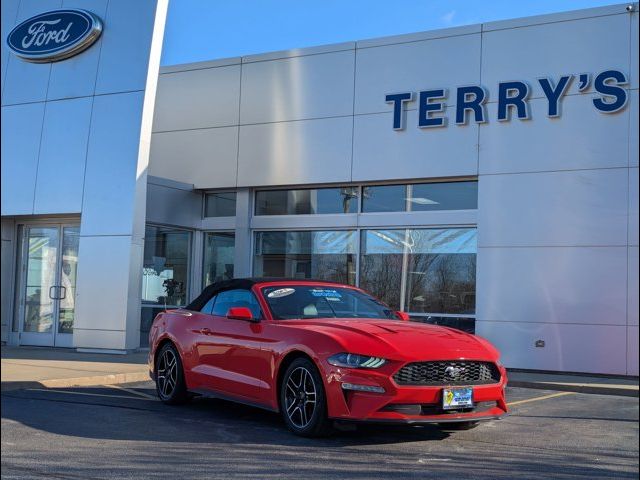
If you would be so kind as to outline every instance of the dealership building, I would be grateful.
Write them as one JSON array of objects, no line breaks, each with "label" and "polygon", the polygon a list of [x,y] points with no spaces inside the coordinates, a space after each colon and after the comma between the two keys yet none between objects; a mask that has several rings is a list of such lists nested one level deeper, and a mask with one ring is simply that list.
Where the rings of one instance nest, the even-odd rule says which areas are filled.
[{"label": "dealership building", "polygon": [[[118,353],[146,347],[150,322],[163,307],[184,307],[209,283],[234,277],[282,277],[327,279],[361,286],[417,321],[453,326],[486,337],[501,350],[506,367],[638,376],[638,3],[634,3],[338,44],[170,66],[159,66],[168,1],[86,0],[2,0],[2,343]],[[70,41],[79,20],[88,22],[75,48],[46,59],[45,45]]]}]

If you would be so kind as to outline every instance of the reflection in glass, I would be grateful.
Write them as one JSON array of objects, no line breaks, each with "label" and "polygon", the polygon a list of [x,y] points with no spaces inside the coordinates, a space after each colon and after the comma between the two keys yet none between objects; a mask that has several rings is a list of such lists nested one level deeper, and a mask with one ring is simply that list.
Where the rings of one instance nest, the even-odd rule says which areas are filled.
[{"label": "reflection in glass", "polygon": [[279,232],[257,232],[256,237],[256,248],[254,260],[254,274],[259,277],[283,277],[305,279],[309,278],[334,281],[351,284],[355,284],[355,267],[356,235],[354,231],[303,231]]},{"label": "reflection in glass", "polygon": [[409,203],[409,210],[414,211],[452,210],[477,209],[478,182],[455,182],[416,184],[408,186],[410,190]]},{"label": "reflection in glass", "polygon": [[[141,346],[145,346],[148,341],[148,334],[151,324],[157,313],[163,309],[165,304],[169,307],[178,307],[186,305],[189,271],[191,232],[172,228],[147,225],[145,232],[144,255],[142,286],[141,337]],[[148,308],[154,306],[158,308]]]},{"label": "reflection in glass", "polygon": [[357,202],[358,198],[357,187],[342,187],[340,188],[306,189],[290,190],[280,190],[260,191],[256,192],[256,215],[279,215],[356,213],[358,207]]},{"label": "reflection in glass", "polygon": [[203,281],[203,287],[207,286],[215,282],[232,279],[234,274],[234,262],[235,234],[223,232],[209,232],[205,233],[204,242]]},{"label": "reflection in glass", "polygon": [[422,229],[368,230],[362,232],[360,285],[383,300],[393,308],[415,313],[442,313],[473,314],[475,310],[476,255],[477,249],[476,229],[468,228],[458,229]]},{"label": "reflection in glass", "polygon": [[58,227],[32,227],[27,229],[28,233],[26,245],[27,251],[25,306],[25,311],[23,331],[28,332],[51,333],[53,328],[54,316],[54,301],[51,297],[57,296],[56,278],[59,238],[59,232]]},{"label": "reflection in glass", "polygon": [[406,211],[407,199],[407,185],[386,185],[384,186],[369,186],[363,187],[363,199],[362,210],[364,213],[379,212],[391,212]]},{"label": "reflection in glass", "polygon": [[62,253],[61,274],[60,283],[61,287],[60,298],[58,328],[58,333],[73,333],[73,327],[75,310],[76,277],[77,273],[79,238],[79,227],[64,227],[63,232]]},{"label": "reflection in glass", "polygon": [[182,306],[186,304],[187,286],[189,270],[189,249],[191,236],[190,232],[164,227],[146,226],[145,235],[142,299],[143,302],[164,305],[165,301],[168,306]]},{"label": "reflection in glass", "polygon": [[205,210],[204,217],[221,217],[236,216],[236,192],[217,192],[215,193],[209,193],[205,195]]}]

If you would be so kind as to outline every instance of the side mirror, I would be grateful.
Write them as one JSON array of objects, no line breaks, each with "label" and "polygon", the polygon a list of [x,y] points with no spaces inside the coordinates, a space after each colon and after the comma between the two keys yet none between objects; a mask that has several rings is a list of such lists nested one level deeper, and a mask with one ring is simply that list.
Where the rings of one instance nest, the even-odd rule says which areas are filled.
[{"label": "side mirror", "polygon": [[231,307],[228,311],[226,316],[230,319],[242,320],[252,322],[258,322],[259,320],[254,318],[252,313],[250,309],[246,307]]},{"label": "side mirror", "polygon": [[403,321],[409,321],[410,319],[410,317],[408,313],[400,311],[396,311],[398,312],[395,312],[398,318]]}]

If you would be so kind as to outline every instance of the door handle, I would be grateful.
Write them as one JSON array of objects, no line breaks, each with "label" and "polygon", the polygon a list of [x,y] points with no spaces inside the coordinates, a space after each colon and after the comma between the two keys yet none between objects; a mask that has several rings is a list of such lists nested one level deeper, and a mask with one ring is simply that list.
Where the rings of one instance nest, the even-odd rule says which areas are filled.
[{"label": "door handle", "polygon": [[61,288],[59,295],[59,299],[61,300],[66,298],[66,287],[62,286],[59,286],[60,290]]},{"label": "door handle", "polygon": [[200,330],[200,333],[204,335],[209,335],[211,334],[211,330],[209,328],[205,327]]},{"label": "door handle", "polygon": [[51,286],[49,289],[49,298],[53,300],[54,299],[56,299],[56,297],[52,295],[52,290],[58,287],[56,286]]}]

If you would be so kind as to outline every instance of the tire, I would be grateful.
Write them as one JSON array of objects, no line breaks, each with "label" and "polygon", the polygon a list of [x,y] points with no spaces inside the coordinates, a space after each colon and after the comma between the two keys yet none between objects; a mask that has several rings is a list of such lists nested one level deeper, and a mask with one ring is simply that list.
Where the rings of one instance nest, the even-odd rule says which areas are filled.
[{"label": "tire", "polygon": [[331,431],[331,423],[327,417],[327,407],[324,386],[321,376],[313,362],[306,358],[298,358],[289,365],[284,374],[279,393],[281,412],[286,425],[296,435],[307,437],[327,436]]},{"label": "tire", "polygon": [[446,430],[459,430],[457,431],[469,430],[477,427],[480,422],[474,421],[467,421],[463,422],[459,422],[443,423],[438,424],[441,429]]},{"label": "tire", "polygon": [[178,405],[186,403],[190,398],[186,388],[182,363],[178,351],[172,343],[167,343],[161,349],[157,356],[157,360],[155,364],[156,391],[158,396],[162,402],[168,405]]}]

